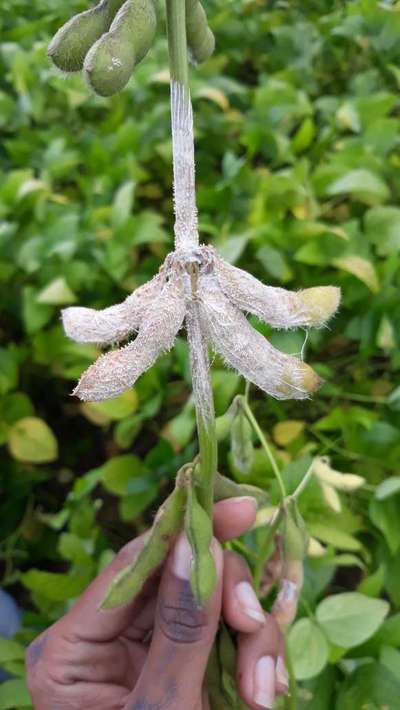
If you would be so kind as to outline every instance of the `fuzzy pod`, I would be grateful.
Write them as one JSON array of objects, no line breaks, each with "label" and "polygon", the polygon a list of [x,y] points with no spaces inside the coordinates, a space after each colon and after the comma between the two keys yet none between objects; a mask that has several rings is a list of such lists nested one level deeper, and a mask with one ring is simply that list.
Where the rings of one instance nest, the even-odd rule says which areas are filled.
[{"label": "fuzzy pod", "polygon": [[102,0],[98,5],[73,17],[60,28],[50,43],[48,50],[48,56],[59,69],[65,72],[73,72],[80,71],[83,67],[85,57],[91,47],[104,33],[108,31],[115,16],[123,3],[123,0]]},{"label": "fuzzy pod", "polygon": [[208,25],[206,13],[201,3],[197,0],[186,0],[186,23],[187,41],[192,60],[196,63],[201,63],[207,60],[213,54],[215,47],[215,37]]},{"label": "fuzzy pod", "polygon": [[108,32],[102,35],[91,48],[87,54],[84,63],[84,75],[90,87],[100,96],[110,96],[122,90],[130,79],[134,67],[145,57],[153,43],[156,31],[157,17],[153,0],[126,0],[116,15]]}]

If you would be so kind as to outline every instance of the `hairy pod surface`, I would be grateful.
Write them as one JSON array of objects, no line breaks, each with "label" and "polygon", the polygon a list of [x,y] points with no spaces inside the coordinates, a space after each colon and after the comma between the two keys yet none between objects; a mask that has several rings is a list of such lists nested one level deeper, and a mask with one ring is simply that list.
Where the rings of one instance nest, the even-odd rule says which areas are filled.
[{"label": "hairy pod surface", "polygon": [[86,56],[84,63],[84,73],[90,87],[101,96],[110,96],[122,90],[129,80],[134,68],[146,55],[153,43],[156,31],[157,21],[155,6],[153,0],[126,0],[116,15],[108,32],[102,35],[91,48]]},{"label": "hairy pod surface", "polygon": [[186,0],[186,23],[187,41],[192,60],[197,63],[205,62],[213,53],[215,48],[215,38],[211,30],[208,25],[206,13],[201,3],[197,0]]},{"label": "hairy pod surface", "polygon": [[216,585],[216,572],[215,563],[210,548],[212,540],[212,523],[209,517],[198,501],[195,489],[193,483],[187,487],[187,498],[185,518],[185,531],[191,546],[193,555],[193,561],[191,579],[191,587],[197,603],[202,606],[206,603],[213,593]]},{"label": "hairy pod surface", "polygon": [[123,3],[123,0],[102,0],[98,5],[73,17],[61,27],[53,38],[48,49],[48,56],[59,69],[66,72],[73,72],[80,71],[83,67],[85,57],[91,47],[104,33],[108,31],[115,16]]}]

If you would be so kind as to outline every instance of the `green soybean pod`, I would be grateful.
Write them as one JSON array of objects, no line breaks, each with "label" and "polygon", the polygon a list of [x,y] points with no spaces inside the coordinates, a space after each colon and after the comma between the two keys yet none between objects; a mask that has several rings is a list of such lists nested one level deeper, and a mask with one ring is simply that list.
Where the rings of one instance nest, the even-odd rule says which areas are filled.
[{"label": "green soybean pod", "polygon": [[240,484],[222,475],[217,472],[215,477],[214,494],[214,501],[217,502],[228,498],[249,496],[255,498],[259,508],[266,506],[270,503],[270,499],[267,493],[258,487],[246,484]]},{"label": "green soybean pod", "polygon": [[208,25],[207,18],[204,8],[199,0],[186,0],[186,23],[187,41],[192,60],[197,63],[205,62],[212,54],[215,48],[215,38],[211,30]]},{"label": "green soybean pod", "polygon": [[246,475],[250,473],[254,460],[254,450],[252,438],[252,427],[243,409],[240,406],[233,420],[230,434],[231,444],[231,451],[233,463],[235,467],[241,474]]},{"label": "green soybean pod", "polygon": [[104,609],[111,609],[126,603],[138,595],[149,577],[166,557],[169,551],[171,543],[181,527],[183,520],[185,501],[185,488],[184,477],[178,474],[175,489],[159,509],[151,529],[147,534],[145,542],[136,559],[130,564],[119,572],[112,581],[101,606]]},{"label": "green soybean pod", "polygon": [[185,517],[185,531],[193,552],[193,560],[192,571],[190,580],[193,593],[197,603],[202,606],[208,601],[215,589],[216,583],[216,571],[214,559],[211,552],[210,547],[212,540],[212,523],[209,517],[198,501],[193,481],[191,481],[187,488],[187,499]]},{"label": "green soybean pod", "polygon": [[85,57],[90,48],[103,33],[107,32],[117,12],[123,4],[123,0],[102,0],[98,5],[73,17],[61,27],[53,38],[48,49],[48,56],[59,69],[66,72],[74,72],[82,69]]},{"label": "green soybean pod", "polygon": [[153,0],[126,0],[115,17],[108,32],[102,35],[92,47],[86,56],[84,64],[84,73],[90,87],[101,96],[110,96],[121,90],[127,83],[132,73],[134,66],[142,60],[150,49],[155,36],[157,21],[156,11]]}]

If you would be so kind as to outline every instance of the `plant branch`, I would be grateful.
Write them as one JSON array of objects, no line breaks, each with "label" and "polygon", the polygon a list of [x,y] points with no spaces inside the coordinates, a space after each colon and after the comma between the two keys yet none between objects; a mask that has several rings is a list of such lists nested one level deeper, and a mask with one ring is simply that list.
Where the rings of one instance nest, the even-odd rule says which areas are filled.
[{"label": "plant branch", "polygon": [[286,496],[286,491],[280,470],[273,455],[270,447],[262,431],[249,406],[247,401],[243,398],[241,401],[245,412],[257,436],[266,455],[269,460],[280,489],[282,502]]}]

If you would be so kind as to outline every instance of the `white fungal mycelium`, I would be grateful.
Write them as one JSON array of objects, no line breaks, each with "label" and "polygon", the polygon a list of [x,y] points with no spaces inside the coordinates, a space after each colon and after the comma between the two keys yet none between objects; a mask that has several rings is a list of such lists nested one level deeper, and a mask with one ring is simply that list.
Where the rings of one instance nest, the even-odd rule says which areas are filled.
[{"label": "white fungal mycelium", "polygon": [[161,353],[170,349],[180,328],[185,323],[190,347],[194,394],[197,404],[205,419],[209,416],[210,400],[208,346],[212,347],[226,363],[267,393],[279,399],[303,399],[316,389],[320,382],[318,375],[301,360],[278,351],[248,322],[245,314],[251,313],[276,328],[290,328],[300,326],[321,326],[336,312],[340,297],[339,289],[328,286],[293,292],[265,285],[249,274],[225,262],[212,247],[199,244],[195,195],[195,171],[192,111],[188,89],[172,81],[171,88],[171,104],[174,168],[175,250],[168,255],[158,274],[148,283],[136,290],[122,303],[99,311],[87,308],[71,307],[63,311],[63,323],[67,335],[78,342],[94,342],[103,345],[118,343],[137,331],[137,336],[125,346],[101,356],[82,376],[74,393],[83,400],[95,401],[114,397],[131,387],[140,375],[152,366]]}]

